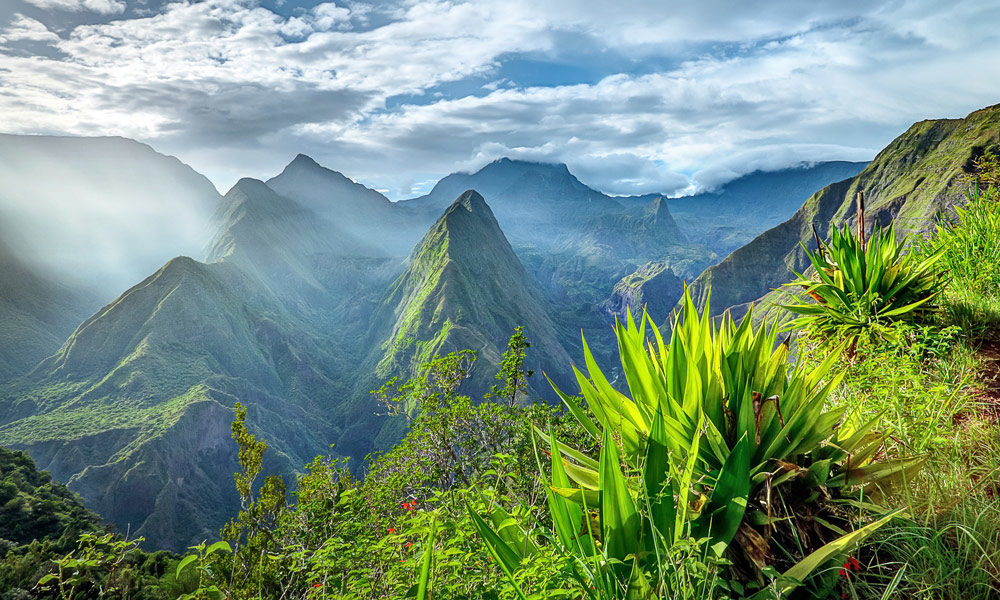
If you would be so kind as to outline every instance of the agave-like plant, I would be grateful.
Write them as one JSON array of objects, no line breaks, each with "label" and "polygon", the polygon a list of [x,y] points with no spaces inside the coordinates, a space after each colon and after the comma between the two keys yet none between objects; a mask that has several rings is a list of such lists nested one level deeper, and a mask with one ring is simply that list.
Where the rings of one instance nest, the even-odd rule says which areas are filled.
[{"label": "agave-like plant", "polygon": [[[932,308],[931,302],[943,288],[944,278],[937,266],[942,256],[941,250],[921,255],[907,250],[905,237],[897,240],[893,225],[875,231],[870,240],[852,233],[846,223],[842,228],[833,227],[830,242],[820,245],[815,252],[805,249],[816,274],[811,277],[795,272],[797,280],[784,285],[802,287],[805,293],[799,303],[783,306],[788,310],[801,316],[788,323],[787,328],[803,328],[824,343],[835,344],[843,340],[856,340],[861,333],[873,325],[916,318]],[[806,296],[811,297],[814,302],[807,301]]]},{"label": "agave-like plant", "polygon": [[[598,366],[584,340],[586,374],[574,367],[581,393],[595,418],[591,419],[575,398],[555,389],[580,424],[602,444],[597,461],[539,430],[551,456],[552,481],[545,481],[557,544],[577,561],[583,586],[595,598],[654,598],[675,594],[668,555],[688,538],[699,540],[704,551],[719,557],[741,551],[758,565],[762,555],[751,546],[769,543],[764,535],[776,523],[771,510],[786,485],[826,493],[831,488],[866,484],[894,473],[914,463],[872,463],[884,440],[875,430],[876,419],[861,423],[843,410],[825,410],[826,398],[841,378],[831,372],[835,355],[816,367],[788,364],[788,341],[777,343],[775,330],[765,324],[755,329],[751,310],[738,325],[727,314],[717,326],[710,317],[707,302],[701,315],[686,290],[681,313],[675,317],[669,344],[645,313],[637,327],[629,314],[625,324],[616,323],[618,346],[628,394],[615,388]],[[788,571],[781,585],[793,588],[817,566],[884,523],[887,517],[820,547]],[[473,515],[481,534],[506,571],[513,571],[524,555],[490,529],[485,520]],[[495,527],[505,521],[493,514]],[[765,528],[762,535],[752,524]]]}]

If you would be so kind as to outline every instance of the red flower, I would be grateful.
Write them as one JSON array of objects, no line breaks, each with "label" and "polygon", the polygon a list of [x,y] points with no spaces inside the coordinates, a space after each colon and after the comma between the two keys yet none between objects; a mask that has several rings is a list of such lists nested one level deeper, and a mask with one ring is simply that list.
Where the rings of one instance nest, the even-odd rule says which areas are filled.
[{"label": "red flower", "polygon": [[316,588],[322,587],[322,583],[316,582],[313,587]]},{"label": "red flower", "polygon": [[839,571],[839,575],[843,578],[845,579],[849,579],[850,578],[850,574],[845,568],[841,568]]},{"label": "red flower", "polygon": [[412,542],[408,542],[405,544],[405,548],[409,549],[412,545]]},{"label": "red flower", "polygon": [[388,529],[388,533],[393,534],[395,533],[395,529],[391,527]]}]

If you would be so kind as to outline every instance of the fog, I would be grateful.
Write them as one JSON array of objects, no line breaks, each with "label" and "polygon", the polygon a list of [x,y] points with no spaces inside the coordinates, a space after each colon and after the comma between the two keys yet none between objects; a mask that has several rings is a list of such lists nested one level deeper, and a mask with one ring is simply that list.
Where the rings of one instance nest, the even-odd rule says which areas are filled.
[{"label": "fog", "polygon": [[83,286],[97,293],[101,301],[109,301],[156,270],[173,256],[186,255],[200,260],[211,234],[210,219],[221,197],[208,180],[174,158],[159,154],[143,144],[120,138],[86,138],[0,135],[0,214],[7,245],[23,260],[66,284]]}]

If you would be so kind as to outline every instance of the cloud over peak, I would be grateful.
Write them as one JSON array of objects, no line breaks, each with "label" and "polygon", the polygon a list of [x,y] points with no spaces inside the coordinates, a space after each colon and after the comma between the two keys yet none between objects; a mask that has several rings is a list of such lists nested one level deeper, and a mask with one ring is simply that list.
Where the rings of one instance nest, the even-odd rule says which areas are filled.
[{"label": "cloud over peak", "polygon": [[[148,14],[135,14],[120,0],[13,0],[23,6],[0,27],[0,104],[7,131],[121,135],[141,139],[185,159],[225,188],[242,175],[269,176],[290,156],[303,151],[372,185],[399,191],[470,164],[504,155],[566,162],[591,184],[613,193],[669,192],[691,186],[710,186],[763,165],[779,167],[806,161],[868,158],[913,120],[961,115],[998,100],[993,84],[1000,76],[998,33],[992,25],[1000,20],[1000,2],[844,2],[833,5],[780,0],[759,7],[713,1],[676,7],[646,0],[597,1],[455,0],[380,2],[315,2],[292,8],[257,0],[168,1],[150,5]],[[38,9],[102,13],[75,23],[51,19]]]}]

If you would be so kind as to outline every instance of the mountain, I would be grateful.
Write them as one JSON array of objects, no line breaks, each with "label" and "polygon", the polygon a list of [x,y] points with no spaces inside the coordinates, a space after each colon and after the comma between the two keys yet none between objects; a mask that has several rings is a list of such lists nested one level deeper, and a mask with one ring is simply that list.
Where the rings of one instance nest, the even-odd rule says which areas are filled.
[{"label": "mountain", "polygon": [[265,469],[291,477],[295,469],[334,444],[338,455],[360,458],[377,447],[396,441],[400,425],[378,416],[369,392],[390,376],[407,377],[433,353],[469,347],[479,351],[481,362],[468,391],[478,396],[487,388],[512,329],[523,324],[532,342],[533,367],[563,371],[571,361],[555,335],[546,304],[518,260],[485,202],[474,191],[464,195],[440,217],[403,266],[340,231],[338,226],[255,180],[243,179],[227,194],[217,217],[218,228],[207,264],[185,257],[175,258],[81,323],[56,352],[7,386],[0,398],[0,444],[28,451],[37,463],[83,496],[88,506],[126,531],[145,536],[151,545],[179,550],[208,536],[239,508],[232,480],[236,450],[228,435],[235,401],[249,406],[249,426],[272,447]]},{"label": "mountain", "polygon": [[0,381],[5,381],[27,372],[38,362],[56,351],[65,339],[98,302],[84,289],[58,282],[39,269],[22,261],[0,240]]},{"label": "mountain", "polygon": [[[159,546],[180,549],[209,535],[239,508],[232,479],[235,449],[228,433],[236,400],[248,405],[250,424],[273,448],[267,469],[286,474],[344,438],[344,430],[365,422],[372,409],[351,402],[354,380],[350,375],[362,351],[341,341],[345,327],[363,335],[366,321],[358,323],[351,311],[371,312],[375,297],[366,305],[357,276],[374,271],[387,280],[380,270],[384,260],[352,255],[364,246],[352,239],[335,237],[322,219],[255,180],[241,180],[227,195],[209,265],[179,256],[79,325],[57,353],[41,362],[28,376],[11,384],[10,396],[0,399],[0,443],[27,450],[38,463],[79,493],[106,518]],[[352,279],[342,293],[329,286],[330,279]],[[344,453],[370,448],[345,444]]]},{"label": "mountain", "polygon": [[233,403],[239,400],[252,407],[252,422],[275,449],[270,467],[287,474],[337,437],[327,399],[345,389],[334,380],[347,363],[306,325],[283,308],[280,302],[234,266],[223,263],[205,264],[178,257],[80,325],[56,354],[39,364],[22,384],[20,392],[0,403],[0,444],[26,449],[38,463],[82,495],[91,507],[120,527],[174,550],[206,536],[234,512],[238,503],[230,480],[234,469],[234,449],[228,435]]},{"label": "mountain", "polygon": [[338,172],[319,165],[310,157],[300,154],[278,175],[266,181],[267,186],[279,194],[295,201],[304,208],[334,224],[346,235],[366,240],[375,245],[384,253],[395,256],[405,256],[433,220],[433,216],[391,202],[380,193],[355,182]]},{"label": "mountain", "polygon": [[574,229],[573,225],[604,215],[617,213],[623,210],[623,205],[614,199],[588,187],[571,174],[566,165],[522,161],[503,158],[488,164],[474,173],[454,173],[440,180],[427,195],[398,203],[403,206],[439,214],[459,195],[468,189],[476,189],[489,203],[501,227],[515,248],[524,245],[549,248],[564,242]]},{"label": "mountain", "polygon": [[683,295],[684,283],[673,271],[668,263],[648,263],[620,280],[615,286],[611,296],[602,307],[610,314],[623,321],[629,312],[635,316],[641,315],[644,306],[652,318],[661,320],[666,318],[678,299]]},{"label": "mountain", "polygon": [[598,356],[609,356],[615,348],[604,304],[612,294],[615,283],[648,262],[669,262],[676,275],[692,279],[717,259],[710,249],[690,242],[672,217],[669,203],[657,198],[613,198],[590,188],[578,180],[564,164],[537,163],[503,158],[490,163],[474,173],[456,173],[442,178],[426,196],[398,203],[419,210],[441,209],[466,189],[475,189],[485,198],[518,257],[549,303],[560,308],[552,314],[561,343],[573,356],[581,356],[579,331],[583,329]]},{"label": "mountain", "polygon": [[763,233],[748,244],[735,251],[720,263],[707,269],[692,285],[692,295],[703,300],[711,287],[713,312],[754,301],[791,279],[790,268],[801,272],[809,266],[801,244],[814,249],[812,225],[826,238],[832,226],[856,220],[856,193],[865,191],[867,227],[880,226],[895,220],[898,231],[904,233],[925,232],[931,229],[936,218],[950,207],[962,201],[967,184],[967,175],[973,160],[987,148],[1000,144],[1000,104],[970,113],[965,119],[926,120],[915,124],[883,149],[861,173],[849,179],[827,186],[813,195],[785,222]]},{"label": "mountain", "polygon": [[544,299],[518,259],[484,198],[477,191],[467,190],[450,205],[419,242],[408,259],[406,269],[390,287],[382,306],[375,314],[373,324],[382,342],[374,346],[370,361],[375,363],[374,371],[381,379],[398,372],[410,372],[436,354],[468,348],[479,352],[479,365],[473,376],[481,382],[477,387],[485,391],[509,339],[516,326],[523,326],[532,344],[530,368],[556,373],[564,372],[570,363],[569,356],[558,341]]},{"label": "mountain", "polygon": [[0,135],[0,222],[4,223],[7,247],[22,259],[39,265],[61,282],[91,288],[104,303],[178,254],[201,256],[210,228],[210,219],[221,197],[208,180],[177,159],[156,152],[148,146],[125,138],[67,137]]},{"label": "mountain", "polygon": [[830,161],[803,165],[797,167],[768,172],[755,171],[727,183],[717,191],[669,199],[668,204],[675,219],[691,241],[708,246],[719,255],[724,256],[750,241],[762,232],[783,222],[799,208],[806,199],[825,186],[857,175],[869,163],[859,162]]}]

